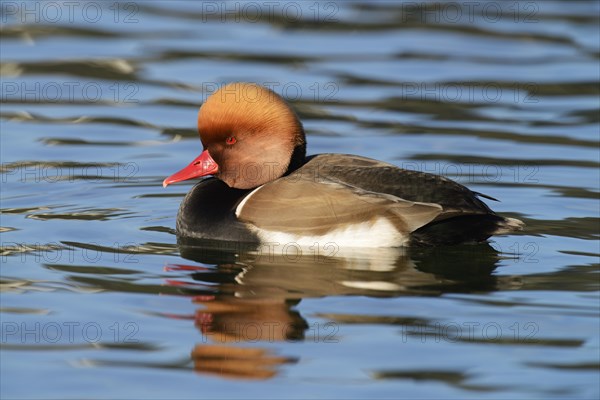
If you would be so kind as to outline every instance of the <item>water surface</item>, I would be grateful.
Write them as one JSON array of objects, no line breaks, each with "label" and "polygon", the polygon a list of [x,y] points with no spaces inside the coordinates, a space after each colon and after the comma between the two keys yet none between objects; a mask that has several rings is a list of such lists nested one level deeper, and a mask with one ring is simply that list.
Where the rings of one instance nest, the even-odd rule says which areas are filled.
[{"label": "water surface", "polygon": [[[1,81],[1,343],[2,398],[465,398],[596,398],[600,396],[599,283],[599,42],[598,1],[506,2],[290,2],[208,3],[149,1],[121,3],[41,2],[27,15],[21,2],[2,2]],[[333,257],[326,243],[313,251],[277,253],[215,242],[179,246],[174,231],[177,207],[193,182],[162,189],[161,181],[195,157],[201,149],[195,127],[198,106],[218,86],[229,81],[255,81],[269,86],[292,102],[305,124],[310,154],[324,152],[361,154],[408,168],[445,175],[502,201],[490,205],[497,211],[526,221],[524,232],[495,238],[488,244],[432,249],[380,249]]]}]

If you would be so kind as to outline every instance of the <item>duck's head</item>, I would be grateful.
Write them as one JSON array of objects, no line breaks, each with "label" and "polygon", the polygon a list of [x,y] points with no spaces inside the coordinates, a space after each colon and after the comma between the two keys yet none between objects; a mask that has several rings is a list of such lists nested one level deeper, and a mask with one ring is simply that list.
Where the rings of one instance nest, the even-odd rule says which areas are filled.
[{"label": "duck's head", "polygon": [[294,111],[285,100],[271,90],[253,83],[232,83],[221,88],[210,96],[200,108],[198,116],[198,128],[203,148],[203,152],[185,168],[165,179],[163,183],[165,187],[169,184],[212,174],[223,181],[232,188],[251,189],[278,178],[301,165],[305,157],[305,137],[302,125]]}]

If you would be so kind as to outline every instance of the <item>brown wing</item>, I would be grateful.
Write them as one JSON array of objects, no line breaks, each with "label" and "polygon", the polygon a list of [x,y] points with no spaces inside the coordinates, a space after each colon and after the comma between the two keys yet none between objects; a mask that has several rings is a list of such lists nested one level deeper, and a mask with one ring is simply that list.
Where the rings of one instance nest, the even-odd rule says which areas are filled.
[{"label": "brown wing", "polygon": [[441,176],[418,171],[403,169],[393,165],[376,160],[354,155],[336,154],[321,154],[312,157],[297,173],[301,171],[305,175],[312,175],[316,180],[324,177],[329,180],[339,182],[369,191],[379,193],[386,193],[408,201],[438,204],[442,206],[446,212],[453,212],[459,214],[494,214],[478,197],[479,194],[470,190],[464,186],[447,178]]},{"label": "brown wing", "polygon": [[400,232],[409,233],[430,222],[443,211],[440,205],[435,204],[407,201],[388,194],[375,193],[337,181],[330,180],[323,176],[316,179],[305,171],[298,171],[286,177],[266,184],[255,191],[239,206],[237,212],[239,220],[250,223],[262,229],[300,235],[320,235],[352,224],[373,223],[379,218],[383,217],[389,220]]}]

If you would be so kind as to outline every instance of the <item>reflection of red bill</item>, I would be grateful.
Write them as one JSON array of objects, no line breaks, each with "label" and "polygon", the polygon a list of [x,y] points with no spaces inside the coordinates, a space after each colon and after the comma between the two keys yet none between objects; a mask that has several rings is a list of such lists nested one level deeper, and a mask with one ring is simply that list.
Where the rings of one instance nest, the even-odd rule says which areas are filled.
[{"label": "reflection of red bill", "polygon": [[175,280],[166,279],[165,281],[167,285],[172,286],[197,286],[205,288],[208,288],[213,287],[208,285],[198,283],[194,283],[185,281]]},{"label": "reflection of red bill", "polygon": [[166,272],[179,271],[207,271],[212,269],[210,268],[205,267],[188,265],[174,264],[169,264],[164,267],[164,271]]},{"label": "reflection of red bill", "polygon": [[212,313],[197,312],[195,316],[195,321],[196,325],[200,325],[202,330],[208,329],[210,324],[213,322],[213,317]]},{"label": "reflection of red bill", "polygon": [[196,303],[199,302],[206,302],[215,300],[217,298],[213,295],[198,295],[200,296],[196,296],[192,297],[192,302]]}]

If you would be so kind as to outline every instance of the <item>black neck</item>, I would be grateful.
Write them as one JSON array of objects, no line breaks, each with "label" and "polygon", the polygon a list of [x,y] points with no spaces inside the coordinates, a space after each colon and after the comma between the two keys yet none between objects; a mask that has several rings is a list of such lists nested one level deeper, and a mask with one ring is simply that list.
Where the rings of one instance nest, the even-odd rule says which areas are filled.
[{"label": "black neck", "polygon": [[304,165],[306,162],[306,143],[301,144],[296,146],[291,156],[290,163],[286,172],[284,175],[285,176],[293,172]]}]

